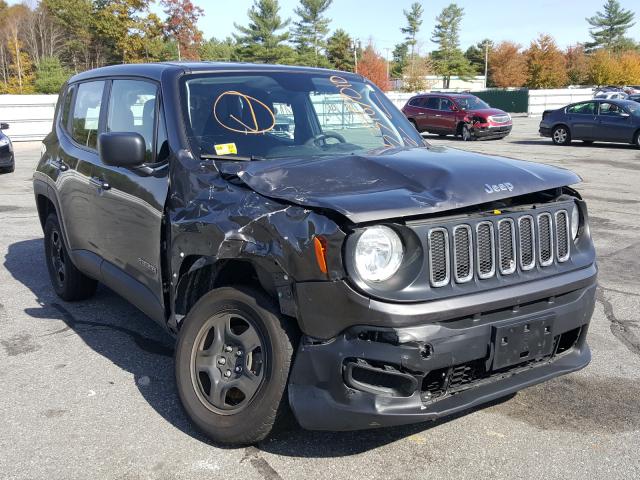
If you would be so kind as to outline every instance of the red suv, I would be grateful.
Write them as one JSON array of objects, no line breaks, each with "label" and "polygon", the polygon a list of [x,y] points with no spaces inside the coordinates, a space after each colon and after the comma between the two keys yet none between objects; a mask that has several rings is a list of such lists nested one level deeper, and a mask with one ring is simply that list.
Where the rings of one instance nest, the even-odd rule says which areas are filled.
[{"label": "red suv", "polygon": [[463,140],[472,140],[480,138],[502,138],[508,135],[512,128],[511,115],[501,110],[493,108],[477,97],[470,94],[442,93],[419,94],[411,98],[401,110],[419,132],[428,132],[443,136],[450,135],[461,136]]}]

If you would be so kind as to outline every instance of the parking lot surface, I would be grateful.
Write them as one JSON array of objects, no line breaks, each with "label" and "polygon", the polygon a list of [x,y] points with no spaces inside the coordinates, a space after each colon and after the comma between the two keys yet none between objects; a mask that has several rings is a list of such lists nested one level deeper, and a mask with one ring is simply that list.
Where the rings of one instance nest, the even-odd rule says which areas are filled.
[{"label": "parking lot surface", "polygon": [[325,479],[474,478],[511,479],[640,478],[640,150],[627,145],[594,144],[559,147],[537,136],[538,119],[516,118],[513,134],[501,141],[466,142],[429,136],[433,144],[537,161],[575,170],[585,181],[578,187],[589,204],[591,226],[599,257],[600,287],[589,338],[594,360],[585,370],[524,390],[512,398],[440,422],[390,429],[343,433],[306,432],[297,428],[250,448],[230,449],[212,445],[191,426],[181,409],[173,381],[172,339],[134,308],[103,286],[92,300],[65,304],[53,294],[45,267],[41,231],[32,194],[31,177],[41,147],[38,143],[16,144],[16,173],[0,176],[0,478],[13,479],[175,479],[179,478],[278,479],[321,478]]}]

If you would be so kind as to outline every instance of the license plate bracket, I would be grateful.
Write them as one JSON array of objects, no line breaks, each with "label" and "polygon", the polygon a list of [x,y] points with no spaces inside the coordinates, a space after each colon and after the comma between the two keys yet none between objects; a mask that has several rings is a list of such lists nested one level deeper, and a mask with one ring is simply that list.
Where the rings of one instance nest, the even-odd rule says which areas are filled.
[{"label": "license plate bracket", "polygon": [[524,320],[493,328],[494,356],[492,370],[497,370],[549,355],[553,352],[553,317],[544,317],[533,319]]}]

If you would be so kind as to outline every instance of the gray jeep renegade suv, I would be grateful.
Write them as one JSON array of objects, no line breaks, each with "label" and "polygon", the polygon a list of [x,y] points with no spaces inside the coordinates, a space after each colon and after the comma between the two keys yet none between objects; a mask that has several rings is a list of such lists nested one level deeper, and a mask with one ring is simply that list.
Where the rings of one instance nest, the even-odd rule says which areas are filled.
[{"label": "gray jeep renegade suv", "polygon": [[88,299],[101,281],[176,336],[175,370],[178,395],[190,419],[211,438],[224,443],[245,444],[264,439],[291,412],[306,429],[349,430],[422,422],[463,410],[588,365],[591,355],[585,340],[594,304],[596,265],[585,204],[571,185],[581,182],[572,172],[544,165],[429,146],[407,120],[374,85],[356,74],[308,68],[239,64],[164,64],[110,66],[76,75],[62,88],[52,132],[44,139],[44,152],[33,178],[51,283],[57,294],[66,301]]}]

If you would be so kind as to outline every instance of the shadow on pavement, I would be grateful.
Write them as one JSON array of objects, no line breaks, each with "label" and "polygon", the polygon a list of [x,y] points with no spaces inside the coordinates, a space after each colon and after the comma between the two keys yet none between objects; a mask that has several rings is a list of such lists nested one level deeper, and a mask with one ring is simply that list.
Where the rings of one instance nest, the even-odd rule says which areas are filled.
[{"label": "shadow on pavement", "polygon": [[[82,302],[67,303],[59,299],[51,288],[44,258],[42,240],[34,239],[15,243],[9,246],[4,265],[14,278],[30,289],[36,297],[40,306],[24,310],[30,317],[50,323],[52,327],[47,336],[64,335],[71,331],[80,337],[86,345],[118,366],[133,375],[140,394],[164,419],[189,436],[219,448],[226,448],[211,442],[192,425],[182,410],[174,382],[173,367],[173,339],[151,320],[113,292],[101,285],[93,298]],[[457,418],[459,414],[441,421],[398,427],[354,432],[317,432],[305,431],[295,425],[256,446],[263,451],[275,454],[297,457],[336,457],[353,455],[382,446]],[[140,418],[141,429],[145,418]]]}]

